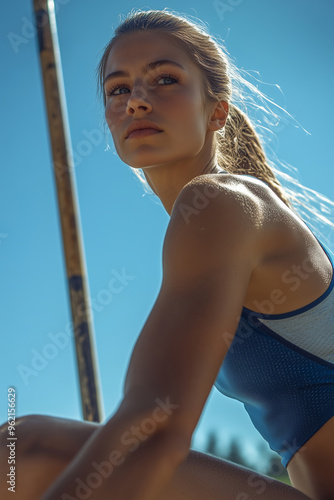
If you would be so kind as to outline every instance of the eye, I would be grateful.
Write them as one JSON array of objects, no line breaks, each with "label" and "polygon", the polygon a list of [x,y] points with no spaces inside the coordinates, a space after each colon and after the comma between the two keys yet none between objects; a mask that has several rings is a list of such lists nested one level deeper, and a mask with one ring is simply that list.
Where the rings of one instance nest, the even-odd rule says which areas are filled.
[{"label": "eye", "polygon": [[[119,85],[116,85],[110,89],[105,91],[105,95],[107,96],[116,95],[121,95],[125,93],[126,92],[121,92],[122,90],[126,90],[129,91],[129,89],[121,84],[117,84]],[[116,90],[120,90],[121,91],[117,93],[116,93]]]},{"label": "eye", "polygon": [[172,85],[179,82],[178,78],[176,78],[169,74],[165,74],[167,75],[160,75],[156,81],[157,84],[160,80],[168,80],[170,81],[164,84],[166,85]]},{"label": "eye", "polygon": [[[130,92],[130,89],[122,84],[117,84],[110,89],[105,91],[105,95],[107,96],[111,96],[122,95]],[[157,84],[162,80],[167,80],[166,84],[160,85],[159,83],[159,86],[167,86],[172,85],[179,82],[179,79],[169,74],[165,74],[163,75],[159,75],[159,76],[155,81],[154,83]]]}]

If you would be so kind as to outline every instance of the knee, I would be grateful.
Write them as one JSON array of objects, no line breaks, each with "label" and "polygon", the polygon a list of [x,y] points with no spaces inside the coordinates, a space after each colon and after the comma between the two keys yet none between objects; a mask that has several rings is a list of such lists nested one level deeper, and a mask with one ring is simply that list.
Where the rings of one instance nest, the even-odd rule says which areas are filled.
[{"label": "knee", "polygon": [[8,429],[9,425],[7,421],[0,426],[0,461],[3,461],[4,457],[6,457],[8,448],[7,445],[9,441],[8,438],[14,437],[18,438],[15,441],[16,454],[18,454],[21,456],[29,451],[33,445],[36,439],[36,426],[38,415],[33,414],[29,415],[25,415],[20,417],[15,420],[15,434],[11,436]]},{"label": "knee", "polygon": [[[13,479],[15,491],[15,497],[18,500],[35,500],[41,497],[50,486],[69,464],[69,462],[58,456],[53,456],[49,453],[40,451],[35,452],[28,447],[26,451],[15,457],[15,474]],[[0,482],[1,500],[12,500],[12,492],[9,492],[6,475],[9,471],[9,466],[2,457],[0,467]],[[15,479],[19,476],[19,480]]]},{"label": "knee", "polygon": [[[25,470],[24,465],[26,462],[30,446],[34,438],[33,433],[29,429],[31,423],[34,419],[34,415],[26,415],[15,420],[15,435],[9,435],[10,430],[8,422],[3,423],[0,427],[0,484],[1,498],[7,499],[11,498],[11,493],[8,489],[9,485],[7,482],[9,478],[6,476],[13,470],[20,470],[20,480],[22,476],[21,472]],[[15,483],[15,493],[18,500],[25,498],[25,491],[22,491],[17,494],[16,485],[16,480],[9,479]],[[16,440],[11,440],[15,436]],[[16,478],[16,474],[12,476]]]}]

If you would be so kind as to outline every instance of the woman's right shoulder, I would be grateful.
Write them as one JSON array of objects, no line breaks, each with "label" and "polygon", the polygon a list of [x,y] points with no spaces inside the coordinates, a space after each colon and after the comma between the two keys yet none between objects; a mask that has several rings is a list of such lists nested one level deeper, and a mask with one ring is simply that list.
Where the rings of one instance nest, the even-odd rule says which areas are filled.
[{"label": "woman's right shoulder", "polygon": [[206,218],[220,222],[224,230],[234,226],[244,232],[244,221],[258,241],[260,251],[277,253],[281,250],[285,253],[288,248],[295,247],[314,237],[299,215],[282,201],[269,185],[253,176],[227,173],[217,173],[197,176],[184,186],[174,204],[170,223],[177,218],[189,225],[191,221],[201,223]]},{"label": "woman's right shoulder", "polygon": [[237,221],[239,217],[253,219],[255,226],[260,223],[263,200],[266,196],[264,193],[265,187],[264,183],[260,183],[255,179],[242,179],[243,176],[239,176],[231,174],[206,174],[195,177],[183,187],[174,204],[171,216],[176,216],[176,212],[182,212],[182,216],[188,224],[191,218],[198,215],[212,217],[216,220],[222,220],[226,218]]},{"label": "woman's right shoulder", "polygon": [[218,175],[216,181],[221,187],[225,193],[233,197],[241,203],[245,205],[245,210],[250,207],[254,210],[260,227],[263,233],[268,231],[272,234],[275,231],[281,232],[285,230],[289,232],[290,230],[295,231],[298,224],[302,230],[305,229],[305,225],[299,215],[290,208],[273,190],[267,183],[251,175],[228,174]]},{"label": "woman's right shoulder", "polygon": [[[294,269],[299,270],[307,266],[308,270],[307,277],[297,291],[285,290],[287,298],[290,292],[289,304],[290,310],[296,309],[315,300],[327,289],[332,278],[333,267],[320,242],[308,226],[297,213],[285,204],[263,181],[244,175],[222,175],[218,182],[237,199],[243,193],[242,203],[246,200],[252,200],[248,207],[255,207],[256,218],[259,224],[253,226],[254,239],[253,241],[258,263],[253,272],[249,290],[249,297],[257,298],[259,294],[266,298],[270,294],[271,290],[282,287],[282,277],[286,276],[287,270]],[[248,303],[252,303],[252,299],[248,299]],[[282,309],[282,313],[287,311]]]},{"label": "woman's right shoulder", "polygon": [[319,242],[297,212],[284,203],[274,191],[263,181],[253,176],[232,174],[213,175],[212,182],[217,184],[225,197],[233,199],[242,206],[250,224],[253,224],[253,230],[258,241],[259,254],[264,261],[280,259],[285,259],[289,254],[291,259],[307,258],[311,253],[324,261],[323,251]]},{"label": "woman's right shoulder", "polygon": [[208,174],[196,177],[186,184],[179,194],[173,206],[165,240],[184,239],[187,234],[191,235],[192,246],[196,245],[202,247],[202,254],[207,255],[215,253],[220,260],[224,254],[228,259],[228,252],[232,250],[241,260],[246,259],[256,265],[257,260],[262,259],[261,236],[264,214],[263,203],[246,184],[237,181],[230,175]]}]

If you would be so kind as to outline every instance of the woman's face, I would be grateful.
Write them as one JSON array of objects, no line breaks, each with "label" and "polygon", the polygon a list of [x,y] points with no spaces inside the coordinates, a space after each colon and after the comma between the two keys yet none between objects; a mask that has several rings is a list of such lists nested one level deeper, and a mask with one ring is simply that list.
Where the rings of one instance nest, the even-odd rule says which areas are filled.
[{"label": "woman's face", "polygon": [[[112,135],[116,150],[122,161],[133,167],[155,166],[196,157],[205,145],[211,107],[204,105],[201,72],[171,35],[151,31],[144,33],[132,33],[117,41],[110,51],[106,64],[104,90],[106,97],[105,117]],[[139,125],[142,120],[147,120],[160,130],[133,133],[127,138],[127,129],[132,124]],[[157,61],[166,61],[158,64]],[[116,74],[107,78],[112,73]]]}]

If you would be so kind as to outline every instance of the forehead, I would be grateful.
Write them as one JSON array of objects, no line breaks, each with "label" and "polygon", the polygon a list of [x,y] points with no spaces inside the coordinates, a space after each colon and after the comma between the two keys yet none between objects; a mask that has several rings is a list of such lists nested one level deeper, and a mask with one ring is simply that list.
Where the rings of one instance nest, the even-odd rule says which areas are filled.
[{"label": "forehead", "polygon": [[140,32],[130,33],[116,40],[110,51],[106,62],[105,71],[105,77],[110,71],[121,70],[129,70],[137,66],[141,67],[150,62],[161,59],[168,59],[176,62],[189,69],[198,69],[186,51],[175,37],[166,33],[156,32]]}]

